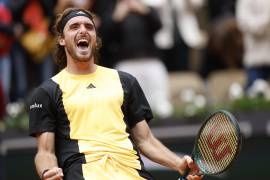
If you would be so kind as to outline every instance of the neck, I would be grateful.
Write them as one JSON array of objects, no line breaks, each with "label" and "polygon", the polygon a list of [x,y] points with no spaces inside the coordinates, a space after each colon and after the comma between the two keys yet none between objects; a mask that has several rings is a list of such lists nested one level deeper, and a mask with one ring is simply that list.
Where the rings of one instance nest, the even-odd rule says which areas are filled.
[{"label": "neck", "polygon": [[66,69],[69,73],[82,75],[86,74],[90,74],[95,72],[97,67],[97,65],[95,64],[93,59],[90,59],[92,60],[86,62],[72,61],[67,62],[67,66]]}]

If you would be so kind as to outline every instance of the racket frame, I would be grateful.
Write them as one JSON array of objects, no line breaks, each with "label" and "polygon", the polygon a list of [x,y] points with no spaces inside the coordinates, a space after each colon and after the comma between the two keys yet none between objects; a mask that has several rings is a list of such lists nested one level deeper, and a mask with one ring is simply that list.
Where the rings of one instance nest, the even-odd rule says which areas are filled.
[{"label": "racket frame", "polygon": [[[202,175],[212,175],[219,174],[225,171],[232,166],[233,163],[237,158],[238,157],[241,150],[242,144],[242,136],[239,125],[237,122],[236,118],[229,112],[225,110],[216,110],[206,117],[200,129],[195,138],[195,142],[194,147],[192,153],[192,158],[195,162],[197,166],[199,166],[200,171],[199,174]],[[199,138],[201,134],[201,133],[208,122],[213,116],[217,114],[218,113],[222,113],[229,117],[228,119],[233,125],[236,129],[237,139],[237,148],[234,156],[230,163],[221,171],[213,173],[212,172],[204,171],[204,169],[200,162],[199,162],[200,160],[196,154],[199,154],[198,150]]]}]

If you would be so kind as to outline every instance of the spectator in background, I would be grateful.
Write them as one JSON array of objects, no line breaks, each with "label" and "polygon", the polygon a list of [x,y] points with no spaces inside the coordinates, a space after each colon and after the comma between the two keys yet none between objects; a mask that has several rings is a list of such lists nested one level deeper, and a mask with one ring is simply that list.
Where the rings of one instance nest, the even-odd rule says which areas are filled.
[{"label": "spectator in background", "polygon": [[200,70],[201,75],[205,78],[213,71],[224,69],[236,69],[242,67],[242,51],[243,47],[242,42],[242,33],[239,31],[235,17],[235,0],[208,0],[208,6],[207,10],[208,14],[208,18],[209,33],[209,40],[206,46],[203,57]]},{"label": "spectator in background", "polygon": [[218,21],[223,18],[225,17],[229,17],[233,16],[234,18],[235,14],[235,5],[237,0],[207,0],[208,12],[208,16],[210,23],[211,24]]},{"label": "spectator in background", "polygon": [[115,53],[116,55],[117,47],[116,43],[114,41],[114,37],[109,32],[108,34],[108,29],[111,25],[112,21],[112,15],[114,11],[117,0],[97,0],[99,1],[95,1],[94,12],[95,13],[100,17],[100,25],[97,29],[100,36],[102,40],[102,47],[100,50],[100,54],[101,58],[99,60],[99,64],[104,66],[107,67],[113,68],[115,64],[117,59]]},{"label": "spectator in background", "polygon": [[5,100],[3,90],[1,80],[0,83],[0,121],[3,120],[5,113]]},{"label": "spectator in background", "polygon": [[5,170],[4,167],[4,156],[2,150],[1,152],[2,142],[2,123],[4,116],[5,113],[4,96],[2,88],[1,81],[0,82],[0,180],[5,180],[4,175]]},{"label": "spectator in background", "polygon": [[203,78],[207,78],[209,74],[214,71],[225,69],[238,69],[242,67],[243,43],[242,34],[238,28],[236,21],[234,17],[226,17],[216,22],[211,27],[209,31],[209,41],[206,48],[203,59],[203,63],[201,65],[200,72]]},{"label": "spectator in background", "polygon": [[190,70],[190,49],[200,49],[204,47],[207,41],[207,37],[199,25],[198,19],[196,16],[196,12],[204,5],[204,0],[159,0],[155,2],[155,8],[158,10],[163,26],[156,35],[155,40],[156,43],[163,53],[163,59],[169,71]]},{"label": "spectator in background", "polygon": [[8,102],[9,100],[10,87],[11,77],[11,67],[10,52],[13,42],[13,34],[12,19],[12,15],[5,2],[1,0],[0,3],[0,81],[2,84],[5,100],[3,101]]},{"label": "spectator in background", "polygon": [[24,0],[10,0],[6,3],[8,8],[12,14],[12,22],[11,26],[12,30],[12,46],[9,53],[10,55],[11,65],[10,63],[11,69],[11,81],[10,85],[9,102],[7,103],[12,102],[19,101],[24,99],[27,93],[28,83],[27,79],[26,60],[24,52],[21,46],[20,47],[19,39],[20,39],[24,29],[22,24],[20,20],[21,20],[20,10],[22,9],[26,1]]},{"label": "spectator in background", "polygon": [[28,57],[31,61],[30,65],[31,71],[30,72],[36,73],[29,77],[34,77],[38,79],[30,79],[33,81],[32,84],[34,86],[53,76],[55,67],[53,62],[52,55],[52,50],[54,46],[54,39],[52,35],[49,30],[51,17],[48,16],[44,10],[44,6],[46,3],[46,1],[33,0],[29,0],[25,5],[22,11],[22,22],[25,26],[25,31],[21,38],[21,43],[23,47],[26,51],[28,55]]},{"label": "spectator in background", "polygon": [[238,26],[243,33],[244,43],[244,59],[243,63],[247,74],[247,80],[246,87],[247,89],[251,87],[255,80],[260,79],[267,80],[270,76],[270,0],[256,0],[258,1],[250,0],[237,0],[237,7],[236,11]]},{"label": "spectator in background", "polygon": [[56,5],[55,10],[54,8],[56,14],[60,13],[66,9],[66,8],[75,7],[87,10],[93,9],[94,3],[95,5],[95,0],[58,0]]},{"label": "spectator in background", "polygon": [[115,67],[119,70],[128,72],[135,76],[141,84],[152,109],[159,117],[164,118],[169,117],[172,113],[172,106],[170,102],[168,79],[168,73],[163,63],[159,57],[159,53],[154,42],[154,36],[161,26],[161,22],[157,13],[154,9],[147,6],[142,2],[137,0],[118,0],[114,9],[112,23],[108,33],[115,38],[116,47],[118,47],[117,54],[118,61]]}]

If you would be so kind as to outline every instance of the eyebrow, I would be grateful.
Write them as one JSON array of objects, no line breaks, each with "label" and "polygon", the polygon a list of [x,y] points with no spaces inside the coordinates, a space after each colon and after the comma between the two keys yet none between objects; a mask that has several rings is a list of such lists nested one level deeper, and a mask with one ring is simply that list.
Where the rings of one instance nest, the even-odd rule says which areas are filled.
[{"label": "eyebrow", "polygon": [[94,28],[94,24],[89,22],[75,22],[68,25],[70,28],[71,26],[83,24],[93,26]]}]

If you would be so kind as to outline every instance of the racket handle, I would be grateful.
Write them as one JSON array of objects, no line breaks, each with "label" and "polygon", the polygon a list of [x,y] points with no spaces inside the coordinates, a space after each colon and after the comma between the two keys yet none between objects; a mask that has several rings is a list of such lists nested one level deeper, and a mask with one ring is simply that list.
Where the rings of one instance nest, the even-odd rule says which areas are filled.
[{"label": "racket handle", "polygon": [[188,169],[185,170],[184,175],[182,175],[181,178],[180,176],[178,180],[186,180],[186,178],[190,171],[189,167]]},{"label": "racket handle", "polygon": [[181,177],[177,180],[186,180],[186,178],[185,177]]}]

